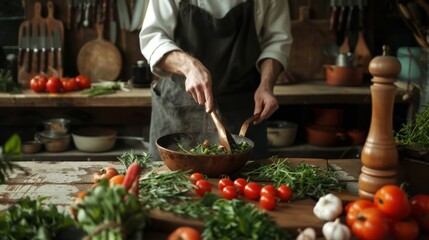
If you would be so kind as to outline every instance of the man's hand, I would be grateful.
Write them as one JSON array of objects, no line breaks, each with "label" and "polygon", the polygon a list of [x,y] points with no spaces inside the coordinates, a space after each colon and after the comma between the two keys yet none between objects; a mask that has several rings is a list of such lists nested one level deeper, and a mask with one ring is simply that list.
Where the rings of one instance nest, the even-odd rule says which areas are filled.
[{"label": "man's hand", "polygon": [[213,108],[213,103],[212,82],[211,75],[207,68],[197,59],[182,51],[173,51],[166,54],[162,60],[156,65],[161,68],[165,71],[180,75],[185,76],[185,89],[199,105],[204,105],[207,112],[211,112]]},{"label": "man's hand", "polygon": [[282,65],[277,61],[273,59],[265,59],[260,62],[261,76],[261,81],[254,95],[255,106],[254,113],[261,112],[261,117],[254,123],[257,124],[269,118],[279,107],[278,102],[273,93],[274,86],[277,78],[283,69]]}]

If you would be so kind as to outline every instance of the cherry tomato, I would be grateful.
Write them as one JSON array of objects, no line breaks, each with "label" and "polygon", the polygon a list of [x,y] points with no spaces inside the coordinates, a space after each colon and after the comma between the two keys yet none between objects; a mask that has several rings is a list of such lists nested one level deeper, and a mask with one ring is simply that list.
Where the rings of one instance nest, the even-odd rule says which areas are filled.
[{"label": "cherry tomato", "polygon": [[90,88],[91,84],[91,80],[86,76],[82,75],[79,75],[75,77],[77,84],[79,88],[79,89],[83,89]]},{"label": "cherry tomato", "polygon": [[228,178],[221,178],[218,182],[217,187],[218,185],[218,189],[222,191],[224,187],[229,186],[234,186],[234,185],[233,181]]},{"label": "cherry tomato", "polygon": [[243,178],[238,178],[234,180],[234,185],[238,191],[239,194],[244,194],[244,190],[246,183],[247,185],[247,180]]},{"label": "cherry tomato", "polygon": [[206,180],[204,179],[200,179],[194,184],[198,187],[195,190],[196,193],[200,196],[205,196],[203,195],[207,192],[211,192],[212,188],[211,184]]},{"label": "cherry tomato", "polygon": [[65,91],[74,91],[78,89],[78,85],[75,78],[71,78],[63,77],[62,79],[61,77],[61,82],[62,86]]},{"label": "cherry tomato", "polygon": [[125,175],[117,175],[115,176],[114,176],[107,181],[109,181],[109,185],[111,186],[115,185],[119,185],[123,184],[125,177]]},{"label": "cherry tomato", "polygon": [[190,181],[194,184],[199,180],[201,179],[205,179],[204,178],[203,174],[196,172],[197,173],[192,173],[190,177]]},{"label": "cherry tomato", "polygon": [[196,229],[191,227],[183,226],[184,227],[179,227],[168,236],[167,240],[201,240],[201,238],[200,233]]},{"label": "cherry tomato", "polygon": [[276,188],[272,185],[266,185],[262,187],[260,192],[260,196],[267,195],[271,195],[275,197],[277,196],[277,192]]},{"label": "cherry tomato", "polygon": [[349,227],[350,226],[351,227],[356,219],[359,215],[359,212],[363,209],[373,207],[375,207],[374,203],[371,201],[363,199],[360,199],[356,200],[347,204],[345,208],[346,214],[346,221]]},{"label": "cherry tomato", "polygon": [[287,201],[293,198],[293,192],[289,186],[285,185],[280,185],[277,189],[277,195],[280,199],[282,201]]},{"label": "cherry tomato", "polygon": [[414,219],[410,218],[404,218],[406,219],[396,220],[392,220],[390,224],[389,223],[390,231],[391,234],[394,240],[411,240],[416,239],[419,235],[419,228],[418,224]]},{"label": "cherry tomato", "polygon": [[429,195],[422,194],[418,194],[416,195],[415,195],[410,198],[410,202],[412,211],[412,216],[417,222],[422,230],[429,231]]},{"label": "cherry tomato", "polygon": [[276,197],[270,194],[264,194],[266,195],[261,195],[259,202],[262,208],[266,209],[264,210],[270,210],[268,211],[275,209],[277,205]]},{"label": "cherry tomato", "polygon": [[367,208],[360,210],[356,219],[351,227],[352,232],[360,239],[384,239],[388,236],[389,232],[389,226],[388,221],[384,214],[378,208],[374,207],[369,207],[371,208]]},{"label": "cherry tomato", "polygon": [[38,74],[31,78],[30,83],[30,87],[33,91],[38,93],[43,92],[46,90],[46,86],[47,80],[46,76],[42,74]]},{"label": "cherry tomato", "polygon": [[260,196],[260,194],[261,188],[259,184],[255,182],[250,182],[246,184],[244,190],[244,194],[248,199],[253,200],[257,200]]},{"label": "cherry tomato", "polygon": [[231,185],[227,185],[229,186],[225,186],[221,191],[222,191],[222,194],[225,199],[230,199],[228,200],[235,198],[239,197],[238,196],[238,195],[237,191],[235,187]]},{"label": "cherry tomato", "polygon": [[47,82],[46,85],[46,89],[51,93],[56,93],[60,91],[62,87],[62,85],[60,79],[56,77],[50,77]]},{"label": "cherry tomato", "polygon": [[100,179],[110,179],[114,176],[118,175],[119,174],[116,168],[110,166],[102,169],[96,173],[93,174],[92,179],[93,183],[97,183]]},{"label": "cherry tomato", "polygon": [[384,185],[375,193],[374,198],[374,202],[375,206],[381,210],[385,215],[394,219],[401,219],[407,217],[411,212],[411,206],[408,199],[406,192],[402,190],[399,186],[393,185]]}]

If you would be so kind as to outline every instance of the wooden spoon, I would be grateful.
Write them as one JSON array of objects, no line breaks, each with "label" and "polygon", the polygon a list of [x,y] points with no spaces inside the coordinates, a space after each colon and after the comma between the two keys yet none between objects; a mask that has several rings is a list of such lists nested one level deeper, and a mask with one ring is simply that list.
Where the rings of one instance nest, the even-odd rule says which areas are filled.
[{"label": "wooden spoon", "polygon": [[217,129],[219,138],[219,143],[225,148],[228,153],[231,153],[231,149],[235,147],[237,145],[230,132],[226,129],[218,116],[215,112],[216,111],[211,111],[210,114]]}]

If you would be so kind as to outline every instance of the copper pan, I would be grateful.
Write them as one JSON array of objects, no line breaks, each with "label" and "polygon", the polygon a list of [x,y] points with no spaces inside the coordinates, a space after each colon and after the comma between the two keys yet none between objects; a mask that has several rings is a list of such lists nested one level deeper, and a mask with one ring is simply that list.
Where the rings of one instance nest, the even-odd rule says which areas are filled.
[{"label": "copper pan", "polygon": [[156,142],[157,148],[164,163],[171,171],[180,170],[189,170],[192,172],[199,172],[211,177],[219,177],[223,175],[230,175],[237,172],[246,164],[249,159],[254,147],[254,142],[244,136],[250,123],[256,119],[260,115],[254,115],[243,123],[240,135],[232,134],[232,136],[238,145],[244,141],[250,145],[249,149],[243,152],[214,155],[192,154],[186,153],[179,150],[179,143],[186,149],[191,149],[207,140],[212,144],[219,144],[219,138],[217,132],[202,132],[180,133],[173,133],[160,137]]}]

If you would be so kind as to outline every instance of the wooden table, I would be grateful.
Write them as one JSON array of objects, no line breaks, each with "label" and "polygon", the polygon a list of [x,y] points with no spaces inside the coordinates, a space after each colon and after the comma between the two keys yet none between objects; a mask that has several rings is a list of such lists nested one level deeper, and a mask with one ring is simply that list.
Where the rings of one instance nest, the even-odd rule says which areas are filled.
[{"label": "wooden table", "polygon": [[[18,171],[12,173],[6,184],[0,186],[0,211],[6,209],[13,204],[19,199],[28,196],[34,199],[41,196],[49,197],[45,203],[57,205],[60,209],[68,212],[70,203],[74,200],[78,193],[89,189],[92,184],[92,174],[104,167],[109,166],[113,166],[120,170],[125,168],[119,161],[18,161],[17,163],[28,171],[28,175]],[[324,222],[319,220],[313,215],[312,210],[316,202],[311,199],[305,199],[287,203],[283,203],[274,211],[270,212],[274,220],[279,224],[279,222],[286,222],[287,228],[290,232],[297,232],[297,228],[302,228],[303,222],[309,221],[308,227],[314,227],[321,235],[321,228]],[[339,160],[317,159],[289,158],[292,163],[304,162],[326,168],[328,166],[338,171],[341,180],[347,184],[348,193],[340,196],[345,202],[355,200],[357,196],[357,183],[361,165],[359,159],[345,159]],[[151,226],[145,232],[145,238],[150,239],[165,239],[176,227],[184,225],[193,226],[201,230],[203,226],[203,223],[193,219],[185,219],[171,214],[158,211],[154,211],[151,216],[152,222]],[[216,183],[216,179],[211,179],[212,184]],[[289,214],[293,210],[294,219]],[[158,170],[166,169],[165,165]],[[217,188],[214,188],[214,193],[217,194]]]}]

